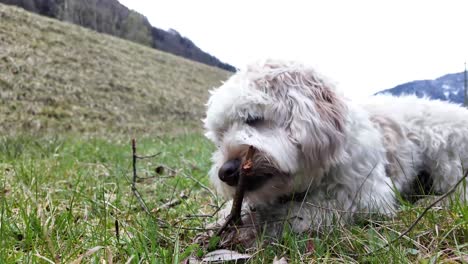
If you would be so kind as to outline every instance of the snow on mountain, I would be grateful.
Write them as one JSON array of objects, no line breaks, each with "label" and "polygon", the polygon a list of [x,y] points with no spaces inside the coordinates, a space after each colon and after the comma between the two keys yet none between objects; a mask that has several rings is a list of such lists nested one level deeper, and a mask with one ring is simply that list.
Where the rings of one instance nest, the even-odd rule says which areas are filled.
[{"label": "snow on mountain", "polygon": [[389,93],[393,95],[415,94],[416,96],[421,97],[426,96],[430,98],[448,101],[460,104],[462,104],[464,100],[464,72],[458,73],[448,74],[433,80],[419,80],[410,82],[396,86],[396,87],[378,92],[377,94]]}]

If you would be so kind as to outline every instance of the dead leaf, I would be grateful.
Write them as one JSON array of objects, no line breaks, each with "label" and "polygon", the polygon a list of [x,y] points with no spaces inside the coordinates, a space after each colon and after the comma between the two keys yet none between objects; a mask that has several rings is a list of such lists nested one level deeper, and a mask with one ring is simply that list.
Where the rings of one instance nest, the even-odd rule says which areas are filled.
[{"label": "dead leaf", "polygon": [[234,262],[242,261],[246,261],[250,259],[252,255],[238,253],[238,252],[222,249],[207,253],[202,260],[202,263],[222,263],[230,261],[236,261]]}]

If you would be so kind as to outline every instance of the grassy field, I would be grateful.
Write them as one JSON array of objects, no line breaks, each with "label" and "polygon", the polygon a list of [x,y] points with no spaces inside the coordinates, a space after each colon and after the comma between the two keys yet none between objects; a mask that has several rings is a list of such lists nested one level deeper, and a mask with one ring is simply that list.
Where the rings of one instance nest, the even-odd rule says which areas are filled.
[{"label": "grassy field", "polygon": [[[200,133],[200,121],[208,88],[227,78],[228,73],[81,28],[32,15],[18,9],[0,5],[0,263],[180,263],[189,256],[201,257],[214,248],[203,248],[193,243],[193,238],[215,219],[195,216],[211,214],[224,202],[212,194],[207,177],[213,147]],[[347,227],[338,226],[329,233],[296,235],[286,232],[281,240],[248,253],[254,256],[248,263],[271,263],[275,257],[285,257],[291,263],[468,263],[468,206],[454,200],[449,208],[433,207],[410,233],[381,251],[367,255],[404,232],[424,209],[421,205],[404,204],[395,219],[382,218]],[[139,178],[136,186],[151,212],[146,214],[131,191],[132,164],[130,140],[137,136],[138,154],[145,155],[160,153],[157,157],[137,161]]]},{"label": "grassy field", "polygon": [[[114,139],[81,139],[65,137],[45,137],[40,139],[26,136],[11,138],[3,138],[0,142],[0,239],[0,263],[69,263],[83,258],[84,262],[140,263],[178,263],[189,255],[203,256],[208,250],[192,244],[193,238],[213,219],[204,217],[200,218],[190,216],[211,214],[222,202],[203,187],[208,185],[206,174],[209,167],[209,156],[212,148],[200,134],[188,134],[175,137],[164,136],[138,140],[138,150],[141,155],[160,153],[156,158],[139,161],[138,171],[139,177],[148,177],[138,181],[137,187],[151,212],[150,216],[143,211],[131,191],[130,187],[132,174],[130,141]],[[395,219],[376,219],[370,222],[348,227],[337,227],[333,232],[318,236],[314,234],[298,236],[286,233],[282,241],[268,245],[253,252],[254,258],[250,263],[270,263],[275,256],[285,256],[291,263],[312,262],[353,263],[403,263],[408,262],[431,263],[456,263],[468,260],[468,206],[453,202],[450,209],[433,208],[411,233],[377,254],[364,255],[396,237],[412,223],[424,207],[405,205]],[[174,199],[181,203],[170,207],[163,206]],[[166,169],[160,175],[155,172],[160,165]],[[120,228],[116,233],[116,222]]]}]

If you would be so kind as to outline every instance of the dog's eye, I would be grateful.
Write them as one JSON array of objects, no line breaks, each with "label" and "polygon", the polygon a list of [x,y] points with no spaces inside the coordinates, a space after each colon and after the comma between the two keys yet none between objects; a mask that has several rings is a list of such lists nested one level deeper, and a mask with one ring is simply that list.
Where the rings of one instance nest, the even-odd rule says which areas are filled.
[{"label": "dog's eye", "polygon": [[251,116],[249,115],[246,120],[245,123],[250,126],[254,126],[259,124],[264,120],[263,117],[257,116]]}]

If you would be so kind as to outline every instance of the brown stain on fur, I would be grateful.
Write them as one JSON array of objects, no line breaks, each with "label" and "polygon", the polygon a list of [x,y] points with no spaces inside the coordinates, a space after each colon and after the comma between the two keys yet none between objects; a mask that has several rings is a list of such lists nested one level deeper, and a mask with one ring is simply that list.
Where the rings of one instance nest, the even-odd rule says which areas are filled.
[{"label": "brown stain on fur", "polygon": [[322,119],[327,121],[333,124],[337,131],[344,134],[344,125],[345,121],[344,114],[346,108],[343,102],[338,98],[336,94],[327,87],[323,86],[316,89],[315,93],[316,97],[315,103],[319,114]]},{"label": "brown stain on fur", "polygon": [[398,175],[401,170],[397,156],[398,149],[400,145],[405,140],[405,136],[401,128],[396,121],[390,118],[380,115],[374,115],[370,117],[371,121],[379,127],[382,133],[384,146],[386,150],[386,155],[388,162],[385,168],[386,170],[386,174],[391,177],[392,176]]}]

